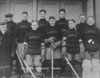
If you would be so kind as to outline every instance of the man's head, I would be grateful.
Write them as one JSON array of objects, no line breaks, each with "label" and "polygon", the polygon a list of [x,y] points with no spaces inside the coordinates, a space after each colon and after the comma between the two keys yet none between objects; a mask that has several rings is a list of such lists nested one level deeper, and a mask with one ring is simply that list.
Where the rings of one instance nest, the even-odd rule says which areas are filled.
[{"label": "man's head", "polygon": [[83,23],[87,22],[86,21],[86,15],[84,14],[80,14],[79,19],[80,17],[80,22]]},{"label": "man's head", "polygon": [[95,24],[95,20],[93,16],[89,16],[87,19],[87,23],[90,27],[91,26]]},{"label": "man's head", "polygon": [[54,16],[50,16],[49,19],[50,26],[53,26],[51,27],[55,26],[55,24],[56,20]]},{"label": "man's head", "polygon": [[60,9],[59,12],[59,17],[61,18],[65,18],[66,12],[66,10],[64,9]]},{"label": "man's head", "polygon": [[32,21],[32,22],[31,26],[32,30],[37,30],[39,26],[37,22],[38,21]]},{"label": "man's head", "polygon": [[6,22],[1,22],[0,25],[0,30],[2,31],[6,31],[7,30],[7,26]]},{"label": "man's head", "polygon": [[75,29],[76,23],[74,19],[70,19],[68,22],[69,29]]},{"label": "man's head", "polygon": [[7,21],[11,21],[13,16],[13,14],[9,13],[5,14],[5,16]]},{"label": "man's head", "polygon": [[39,12],[40,16],[40,19],[45,19],[46,17],[46,10],[45,9],[41,9]]},{"label": "man's head", "polygon": [[28,12],[27,11],[23,11],[22,14],[22,20],[24,20],[24,21],[28,19]]}]

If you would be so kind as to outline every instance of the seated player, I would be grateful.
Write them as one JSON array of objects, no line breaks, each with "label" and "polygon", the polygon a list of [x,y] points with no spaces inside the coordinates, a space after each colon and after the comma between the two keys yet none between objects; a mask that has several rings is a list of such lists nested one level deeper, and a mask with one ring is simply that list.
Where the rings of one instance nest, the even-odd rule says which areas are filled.
[{"label": "seated player", "polygon": [[83,36],[83,40],[85,49],[85,55],[86,55],[84,60],[83,61],[83,66],[82,64],[83,70],[83,74],[82,72],[83,78],[100,78],[99,74],[99,70],[100,64],[99,65],[100,62],[99,60],[100,56],[99,55],[100,51],[99,53],[100,47],[100,30],[96,27],[95,23],[95,19],[91,16],[87,18],[87,22],[88,26],[84,31],[82,35]]},{"label": "seated player", "polygon": [[[63,39],[62,39],[62,57],[66,56],[68,58],[73,67],[77,63],[80,64],[80,54],[83,53],[80,50],[82,45],[84,45],[82,44],[82,40],[79,32],[75,30],[76,24],[74,19],[72,19],[68,21],[68,26],[69,26],[69,28],[68,31],[67,31],[63,34]],[[65,55],[63,56],[63,55]],[[66,56],[67,55],[67,56]]]},{"label": "seated player", "polygon": [[[44,56],[44,51],[45,45],[44,47],[43,39],[42,35],[38,29],[39,27],[36,21],[33,21],[31,25],[32,30],[30,32],[26,34],[23,45],[26,47],[26,62],[29,66],[31,69],[35,70],[37,76],[38,76],[42,75],[41,68],[42,64],[41,66],[41,60],[42,58],[40,57]],[[27,72],[29,72],[28,69]]]}]

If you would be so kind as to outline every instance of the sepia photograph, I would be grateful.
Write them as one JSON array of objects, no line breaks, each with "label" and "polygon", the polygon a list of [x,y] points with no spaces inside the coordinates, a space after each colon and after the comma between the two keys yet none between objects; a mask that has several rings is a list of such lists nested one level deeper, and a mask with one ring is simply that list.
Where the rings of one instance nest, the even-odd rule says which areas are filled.
[{"label": "sepia photograph", "polygon": [[0,78],[100,78],[100,0],[0,0]]}]

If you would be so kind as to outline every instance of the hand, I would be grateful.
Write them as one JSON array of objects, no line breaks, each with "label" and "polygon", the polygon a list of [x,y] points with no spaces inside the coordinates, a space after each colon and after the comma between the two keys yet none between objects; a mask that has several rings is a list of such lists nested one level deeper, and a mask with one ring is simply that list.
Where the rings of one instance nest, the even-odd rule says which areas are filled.
[{"label": "hand", "polygon": [[14,57],[14,53],[12,51],[11,56],[13,59]]},{"label": "hand", "polygon": [[52,37],[48,38],[48,40],[51,44],[52,43],[54,42],[56,38],[55,37]]},{"label": "hand", "polygon": [[61,53],[61,58],[65,60],[65,56],[67,56],[67,53]]},{"label": "hand", "polygon": [[52,43],[50,46],[53,50],[55,47],[56,49],[57,45]]},{"label": "hand", "polygon": [[81,61],[85,58],[85,53],[80,53],[80,56],[79,57]]}]

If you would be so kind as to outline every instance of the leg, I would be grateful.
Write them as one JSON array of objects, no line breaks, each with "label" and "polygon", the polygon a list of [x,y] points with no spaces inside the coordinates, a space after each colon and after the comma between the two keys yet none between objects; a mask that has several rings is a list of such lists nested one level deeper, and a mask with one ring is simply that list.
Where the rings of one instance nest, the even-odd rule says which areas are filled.
[{"label": "leg", "polygon": [[46,76],[51,75],[51,51],[50,53],[51,49],[52,48],[46,48],[46,53],[45,64],[44,68],[48,68],[46,69],[44,69],[44,73]]},{"label": "leg", "polygon": [[[33,59],[32,55],[26,55],[26,62],[31,69],[33,69]],[[26,72],[29,73],[29,71],[30,70],[26,69]]]},{"label": "leg", "polygon": [[98,51],[93,55],[92,62],[92,78],[100,78],[99,75],[99,69],[100,71],[99,66],[100,68],[99,64],[100,66],[99,61],[99,51]]},{"label": "leg", "polygon": [[33,64],[35,68],[36,72],[36,76],[39,78],[43,77],[42,68],[41,67],[42,65],[40,61],[41,60],[41,56],[39,55],[35,55],[34,57]]},{"label": "leg", "polygon": [[55,71],[54,72],[56,76],[60,76],[60,75],[61,71],[60,73],[61,69],[61,65],[60,67],[61,63],[60,65],[61,52],[61,49],[60,48],[56,48],[54,51],[54,66],[55,70],[54,68]]},{"label": "leg", "polygon": [[86,53],[86,58],[83,60],[82,69],[83,67],[82,78],[91,78],[91,72],[92,74],[91,70],[92,66],[90,65],[92,64],[91,61],[91,56],[88,52],[84,52]]}]

